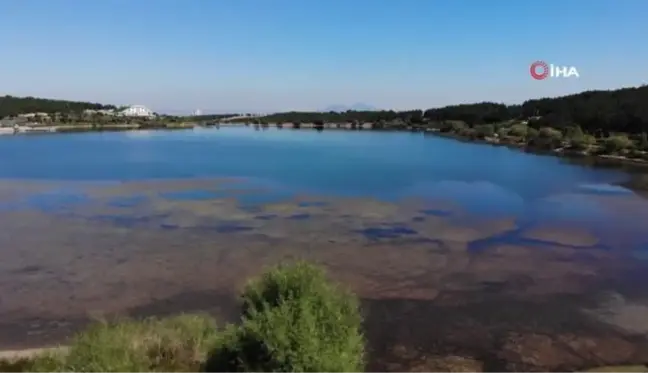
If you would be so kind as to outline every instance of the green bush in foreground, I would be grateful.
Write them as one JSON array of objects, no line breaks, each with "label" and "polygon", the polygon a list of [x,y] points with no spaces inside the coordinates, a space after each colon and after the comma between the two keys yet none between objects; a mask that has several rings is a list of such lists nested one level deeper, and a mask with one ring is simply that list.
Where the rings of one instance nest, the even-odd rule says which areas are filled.
[{"label": "green bush in foreground", "polygon": [[207,365],[207,371],[273,371],[277,372],[300,371],[364,371],[364,339],[361,332],[361,318],[357,301],[353,296],[329,282],[321,269],[306,263],[299,263],[289,266],[279,266],[248,285],[243,294],[243,323],[237,328],[229,328]]},{"label": "green bush in foreground", "polygon": [[218,332],[215,321],[208,315],[182,315],[163,319],[151,318],[142,321],[126,320],[97,323],[75,337],[67,350],[46,354],[15,362],[0,361],[0,370],[13,369],[23,371],[73,371],[96,372],[153,371],[288,371],[362,371],[364,367],[364,339],[361,333],[361,318],[356,298],[327,280],[324,271],[310,264],[300,262],[295,264],[275,268],[248,284],[243,294],[243,317],[240,325],[229,325],[224,331]]}]

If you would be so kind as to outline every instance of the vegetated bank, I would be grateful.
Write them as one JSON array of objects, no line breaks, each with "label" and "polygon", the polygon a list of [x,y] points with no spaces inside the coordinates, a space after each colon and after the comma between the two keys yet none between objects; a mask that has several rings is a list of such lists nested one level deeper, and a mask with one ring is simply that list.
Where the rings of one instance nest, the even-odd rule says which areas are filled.
[{"label": "vegetated bank", "polygon": [[328,280],[323,270],[304,261],[274,268],[248,284],[242,295],[242,318],[240,323],[219,329],[214,319],[204,314],[183,315],[162,319],[152,318],[141,321],[127,320],[97,323],[75,337],[67,348],[38,354],[27,358],[0,360],[0,371],[81,371],[85,372],[204,371],[240,372],[251,371],[283,372],[318,371],[344,372],[363,371],[365,367],[365,343],[361,328],[361,317],[357,297]]},{"label": "vegetated bank", "polygon": [[252,123],[262,127],[270,125],[287,126],[295,128],[306,127],[323,128],[332,127],[358,129],[363,128],[426,131],[471,140],[475,140],[526,148],[531,150],[550,151],[565,154],[575,154],[596,156],[641,162],[648,161],[648,85],[639,87],[605,91],[589,91],[563,97],[528,100],[520,105],[508,105],[490,102],[457,105],[425,110],[395,111],[299,112],[280,113],[258,118]]},{"label": "vegetated bank", "polygon": [[235,117],[240,114],[223,114],[199,116],[185,116],[163,115],[155,113],[151,117],[141,116],[125,116],[119,114],[125,107],[95,103],[28,97],[0,96],[0,134],[8,134],[28,132],[83,132],[120,131],[142,129],[178,129],[191,128],[198,125],[215,124],[222,118]]},{"label": "vegetated bank", "polygon": [[112,105],[32,98],[0,97],[0,117],[8,115],[12,117],[22,115],[27,111],[37,114],[33,122],[42,126],[56,126],[61,131],[85,131],[188,128],[198,125],[218,125],[224,123],[252,123],[259,127],[266,127],[270,125],[294,127],[370,129],[423,131],[475,141],[483,141],[534,150],[576,155],[595,156],[601,158],[644,163],[648,162],[648,85],[638,87],[604,91],[589,91],[561,97],[528,100],[520,105],[508,105],[490,102],[456,105],[424,110],[396,111],[294,112],[277,113],[251,119],[249,115],[229,114],[182,117],[160,115],[153,118],[122,118],[103,114],[100,110],[113,109]]}]

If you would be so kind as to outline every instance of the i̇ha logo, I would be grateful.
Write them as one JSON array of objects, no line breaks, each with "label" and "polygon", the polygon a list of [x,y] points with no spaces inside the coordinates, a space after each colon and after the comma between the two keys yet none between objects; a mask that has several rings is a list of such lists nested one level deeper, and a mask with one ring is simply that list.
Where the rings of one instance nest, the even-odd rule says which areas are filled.
[{"label": "i\u0307ha logo", "polygon": [[564,78],[568,78],[573,77],[580,78],[579,73],[576,67],[572,66],[560,66],[552,64],[548,64],[543,61],[536,61],[530,65],[530,74],[533,79],[538,80],[543,80],[549,77],[554,78],[560,77]]}]

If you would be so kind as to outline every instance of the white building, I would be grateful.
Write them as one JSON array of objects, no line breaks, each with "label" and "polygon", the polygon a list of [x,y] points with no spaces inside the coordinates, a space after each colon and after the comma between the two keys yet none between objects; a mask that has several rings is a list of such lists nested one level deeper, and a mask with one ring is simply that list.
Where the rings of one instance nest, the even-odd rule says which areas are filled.
[{"label": "white building", "polygon": [[144,106],[140,105],[133,105],[129,107],[120,112],[120,114],[124,116],[139,117],[151,117],[155,115],[151,110]]},{"label": "white building", "polygon": [[115,111],[111,109],[99,110],[98,110],[87,109],[83,111],[83,114],[88,115],[101,114],[111,116],[111,115],[115,115]]}]

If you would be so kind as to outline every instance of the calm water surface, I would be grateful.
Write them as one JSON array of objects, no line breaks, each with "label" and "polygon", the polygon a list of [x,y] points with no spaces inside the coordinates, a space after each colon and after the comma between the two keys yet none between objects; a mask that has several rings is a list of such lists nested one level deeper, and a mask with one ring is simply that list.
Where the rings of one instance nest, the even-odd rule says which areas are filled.
[{"label": "calm water surface", "polygon": [[256,131],[246,128],[229,128],[220,130],[207,130],[77,134],[62,136],[27,136],[3,138],[0,144],[0,155],[4,161],[0,166],[0,177],[12,179],[65,180],[97,181],[221,177],[238,177],[253,178],[279,188],[343,196],[366,196],[389,199],[410,196],[431,196],[467,200],[469,194],[480,194],[480,198],[495,198],[508,205],[527,203],[558,194],[593,191],[624,193],[622,188],[609,189],[609,185],[624,181],[628,177],[620,172],[596,170],[567,164],[554,157],[524,154],[501,147],[479,146],[436,137],[426,137],[421,134],[376,132],[281,130]]},{"label": "calm water surface", "polygon": [[[609,221],[612,216],[592,200],[582,197],[590,195],[632,195],[630,191],[618,185],[629,179],[629,175],[619,171],[596,169],[569,164],[556,157],[527,154],[502,147],[482,146],[414,133],[397,133],[350,131],[271,130],[255,131],[249,128],[228,128],[220,130],[208,130],[77,134],[62,136],[25,136],[0,139],[0,157],[5,160],[0,166],[0,177],[4,179],[70,181],[136,181],[140,180],[227,177],[245,178],[249,185],[260,185],[282,197],[300,193],[349,197],[368,197],[391,201],[409,197],[451,201],[472,212],[487,215],[514,215],[531,219]],[[204,191],[185,192],[185,196],[199,198]]]},{"label": "calm water surface", "polygon": [[[224,128],[183,131],[132,132],[0,137],[0,249],[0,316],[4,332],[0,344],[20,346],[61,341],[92,315],[123,313],[141,315],[204,309],[225,317],[236,308],[235,292],[245,280],[267,265],[287,258],[306,257],[326,265],[334,276],[357,291],[366,307],[371,366],[375,370],[448,369],[446,363],[426,360],[430,356],[456,356],[478,362],[483,369],[564,369],[607,363],[635,362],[648,357],[644,336],[648,329],[644,301],[645,248],[648,241],[648,203],[621,185],[631,177],[622,171],[589,168],[564,162],[557,157],[528,154],[501,147],[465,143],[421,134],[354,131]],[[547,352],[548,359],[533,363],[520,357],[526,349],[536,350],[547,341],[576,344],[590,349],[565,355]],[[601,356],[598,345],[604,350],[614,347],[626,352]]]}]

